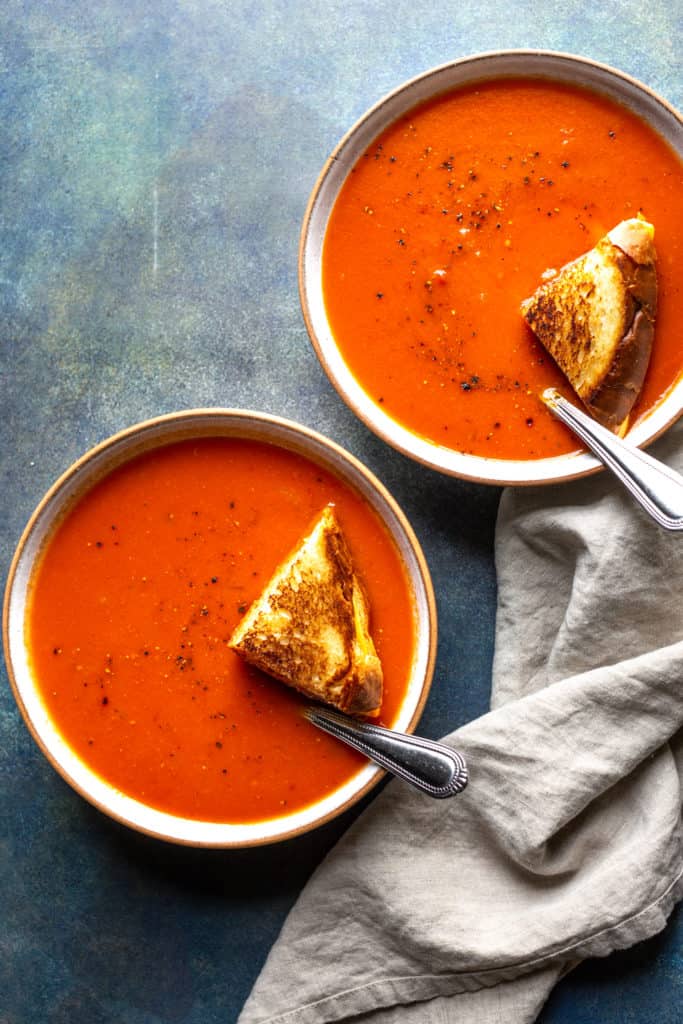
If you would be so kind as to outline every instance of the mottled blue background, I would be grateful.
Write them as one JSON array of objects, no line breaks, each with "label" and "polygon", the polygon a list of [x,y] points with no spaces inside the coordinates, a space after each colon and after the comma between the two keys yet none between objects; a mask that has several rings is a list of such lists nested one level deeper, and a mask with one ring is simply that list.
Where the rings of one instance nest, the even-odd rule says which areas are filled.
[{"label": "mottled blue background", "polygon": [[[438,595],[441,632],[436,677],[421,731],[441,735],[487,708],[495,606],[492,542],[498,492],[442,477],[389,450],[354,419],[327,382],[307,340],[297,298],[295,253],[306,200],[325,157],[349,125],[385,92],[423,69],[470,53],[502,47],[542,47],[576,52],[620,66],[681,106],[681,0],[567,0],[559,5],[488,0],[419,4],[415,0],[253,1],[4,0],[0,12],[0,357],[2,409],[0,558],[4,575],[22,527],[44,490],[76,456],[117,429],[161,412],[205,405],[250,407],[291,417],[326,433],[360,456],[387,484],[408,513],[425,548]],[[288,909],[313,868],[353,815],[278,848],[236,852],[197,851],[165,846],[116,826],[76,796],[42,759],[19,718],[3,671],[0,687],[0,1024],[209,1024],[234,1021]],[[582,966],[559,985],[541,1017],[543,1024],[678,1023],[683,1003],[683,919],[679,912],[662,935],[633,950]]]}]

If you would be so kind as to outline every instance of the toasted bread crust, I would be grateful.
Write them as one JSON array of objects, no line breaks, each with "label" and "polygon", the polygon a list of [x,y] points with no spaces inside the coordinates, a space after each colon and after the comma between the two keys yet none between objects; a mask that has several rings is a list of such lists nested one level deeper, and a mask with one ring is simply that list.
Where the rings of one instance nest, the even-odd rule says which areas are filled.
[{"label": "toasted bread crust", "polygon": [[291,555],[277,569],[261,595],[252,605],[230,638],[229,646],[253,665],[312,698],[331,704],[343,711],[355,714],[374,714],[378,712],[382,695],[382,671],[369,631],[369,613],[366,595],[354,571],[348,546],[332,508],[327,507]]},{"label": "toasted bread crust", "polygon": [[557,276],[522,304],[522,313],[536,335],[558,364],[592,415],[610,429],[617,430],[630,412],[640,392],[649,362],[653,340],[657,301],[657,284],[652,226],[635,217],[618,225],[589,252],[563,267]]}]

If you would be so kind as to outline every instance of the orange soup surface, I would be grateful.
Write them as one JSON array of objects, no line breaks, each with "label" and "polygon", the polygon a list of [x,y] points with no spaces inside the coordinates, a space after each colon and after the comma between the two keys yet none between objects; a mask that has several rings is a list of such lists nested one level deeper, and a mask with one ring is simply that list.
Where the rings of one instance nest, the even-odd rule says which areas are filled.
[{"label": "orange soup surface", "polygon": [[193,819],[232,823],[262,820],[301,809],[348,781],[365,762],[362,758],[301,718],[302,699],[287,687],[246,666],[226,643],[244,611],[325,504],[335,505],[371,605],[371,629],[385,674],[385,690],[381,720],[391,725],[405,692],[414,650],[414,613],[410,589],[401,558],[380,520],[364,499],[333,475],[296,454],[263,443],[237,439],[209,438],[177,443],[140,456],[111,473],[75,505],[48,544],[34,578],[27,629],[36,675],[48,710],[67,742],[95,771],[119,789],[153,807]]},{"label": "orange soup surface", "polygon": [[621,220],[641,214],[654,224],[658,256],[659,306],[653,355],[641,398],[632,415],[632,423],[659,400],[680,376],[681,268],[683,264],[683,171],[680,159],[660,137],[630,111],[592,92],[547,81],[510,80],[489,82],[441,96],[398,120],[376,140],[348,175],[330,217],[323,252],[323,287],[331,328],[347,364],[366,391],[393,418],[418,435],[454,450],[504,459],[548,457],[578,449],[577,439],[544,408],[537,395],[552,385],[571,398],[571,387],[521,318],[519,304],[542,283],[542,274],[583,254]]}]

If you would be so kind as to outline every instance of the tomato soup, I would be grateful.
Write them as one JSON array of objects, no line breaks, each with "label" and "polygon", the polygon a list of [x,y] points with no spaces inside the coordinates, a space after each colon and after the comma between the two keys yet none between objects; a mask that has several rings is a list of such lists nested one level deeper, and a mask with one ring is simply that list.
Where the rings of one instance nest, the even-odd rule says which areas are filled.
[{"label": "tomato soup", "polygon": [[382,722],[392,724],[404,695],[412,665],[415,625],[412,595],[400,555],[376,513],[362,497],[329,472],[291,451],[261,442],[227,437],[177,442],[135,458],[103,479],[74,506],[48,543],[33,579],[27,628],[34,669],[45,705],[65,740],[87,764],[112,785],[152,807],[195,820],[239,823],[263,820],[301,809],[339,787],[360,769],[366,760],[303,720],[299,695],[246,665],[226,645],[232,629],[324,505],[334,503],[370,601],[372,634],[385,672]]},{"label": "tomato soup", "polygon": [[505,459],[538,459],[577,450],[576,438],[545,409],[537,395],[551,385],[571,396],[571,389],[522,319],[518,307],[542,282],[542,274],[585,253],[617,222],[641,213],[655,225],[660,299],[652,362],[632,422],[655,404],[675,384],[681,370],[680,324],[683,311],[681,288],[683,257],[683,171],[680,159],[658,135],[626,108],[587,90],[539,80],[495,80],[442,95],[399,119],[374,142],[349,173],[330,216],[323,249],[323,290],[331,328],[346,363],[368,394],[394,419],[419,436],[456,451]]}]

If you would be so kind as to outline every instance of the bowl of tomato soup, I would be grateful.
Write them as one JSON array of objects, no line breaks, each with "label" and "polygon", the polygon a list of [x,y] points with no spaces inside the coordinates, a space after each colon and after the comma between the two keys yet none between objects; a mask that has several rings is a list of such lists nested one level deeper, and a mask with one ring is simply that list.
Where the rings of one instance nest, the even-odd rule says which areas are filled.
[{"label": "bowl of tomato soup", "polygon": [[391,92],[362,116],[330,155],[313,190],[304,219],[299,252],[299,289],[306,326],[318,357],[341,397],[372,430],[403,453],[445,473],[489,483],[542,483],[582,476],[600,466],[569,430],[552,417],[538,396],[550,386],[572,398],[571,387],[520,316],[520,303],[541,285],[545,271],[558,268],[589,250],[619,221],[641,214],[654,224],[658,262],[659,304],[653,352],[643,390],[630,419],[629,437],[637,446],[650,442],[679,416],[683,405],[682,357],[678,337],[683,308],[683,121],[677,111],[644,85],[614,69],[576,56],[538,51],[510,51],[469,57],[425,72]]},{"label": "bowl of tomato soup", "polygon": [[374,765],[303,720],[299,694],[245,664],[226,644],[237,622],[320,511],[333,503],[369,601],[371,632],[384,669],[384,692],[380,722],[398,730],[413,731],[431,683],[436,643],[436,611],[428,569],[409,522],[381,483],[358,460],[324,437],[292,422],[261,414],[230,410],[195,410],[167,416],[126,429],[88,452],[55,483],[36,509],[20,541],[8,578],[3,620],[6,658],[16,700],[34,739],[63,778],[100,810],[144,833],[180,843],[221,847],[258,845],[297,835],[342,812],[373,786],[383,774]]}]

